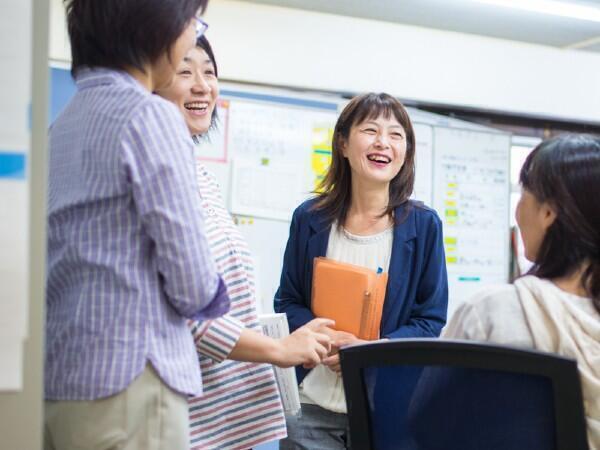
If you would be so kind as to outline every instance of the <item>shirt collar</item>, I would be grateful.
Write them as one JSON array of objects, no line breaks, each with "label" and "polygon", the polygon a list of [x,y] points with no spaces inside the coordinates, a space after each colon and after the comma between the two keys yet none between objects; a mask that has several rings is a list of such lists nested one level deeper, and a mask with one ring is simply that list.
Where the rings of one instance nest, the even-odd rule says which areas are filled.
[{"label": "shirt collar", "polygon": [[129,85],[142,91],[147,92],[141,84],[132,76],[126,72],[121,70],[100,67],[90,68],[86,67],[78,70],[78,71],[75,77],[75,82],[78,89],[83,89],[105,85]]}]

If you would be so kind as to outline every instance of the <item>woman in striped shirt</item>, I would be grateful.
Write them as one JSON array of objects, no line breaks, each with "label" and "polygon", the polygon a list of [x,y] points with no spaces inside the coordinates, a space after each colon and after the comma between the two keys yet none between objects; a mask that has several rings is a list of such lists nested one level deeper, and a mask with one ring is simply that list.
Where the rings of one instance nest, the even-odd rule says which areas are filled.
[{"label": "woman in striped shirt", "polygon": [[[199,357],[204,385],[204,396],[190,399],[191,449],[245,449],[286,436],[285,420],[272,368],[264,362],[286,367],[303,364],[307,367],[314,367],[326,356],[329,348],[329,338],[319,330],[333,323],[326,319],[317,319],[283,339],[275,340],[261,334],[256,310],[254,273],[248,247],[225,207],[216,178],[199,162],[196,173],[208,240],[217,268],[225,283],[231,300],[231,310],[228,315],[216,320],[190,323]],[[216,101],[218,96],[217,68],[211,46],[203,36],[197,42],[197,46],[189,52],[178,69],[174,83],[157,93],[176,104],[181,111],[193,136],[204,135],[214,122]]]}]

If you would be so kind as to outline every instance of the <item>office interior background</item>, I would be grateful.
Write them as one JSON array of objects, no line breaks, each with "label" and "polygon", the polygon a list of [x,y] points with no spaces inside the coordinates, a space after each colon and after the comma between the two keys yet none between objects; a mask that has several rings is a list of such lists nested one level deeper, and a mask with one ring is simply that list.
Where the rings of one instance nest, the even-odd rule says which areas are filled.
[{"label": "office interior background", "polygon": [[[218,62],[223,96],[219,111],[224,125],[213,140],[209,155],[199,156],[215,171],[225,191],[226,202],[255,254],[262,311],[270,311],[281,263],[292,207],[308,195],[327,166],[327,139],[338,113],[351,96],[368,91],[387,92],[403,100],[417,126],[417,198],[434,207],[444,222],[449,273],[451,311],[472,292],[488,284],[502,283],[528,268],[515,230],[514,209],[519,193],[518,172],[529,151],[543,139],[565,131],[600,133],[600,2],[576,0],[375,0],[367,2],[356,0],[211,0],[204,18]],[[42,380],[45,225],[46,130],[74,90],[69,74],[70,54],[62,0],[3,0],[0,8],[0,313],[0,449],[38,449],[42,442]],[[496,245],[481,255],[482,238],[473,229],[497,236]],[[477,192],[499,199],[493,206],[482,201]],[[464,172],[454,173],[447,161],[458,161]],[[460,205],[455,200],[458,191],[471,200]],[[275,123],[282,133],[275,133],[263,124]],[[280,195],[272,195],[274,185],[281,187]],[[252,195],[247,195],[249,185],[258,186]]]}]

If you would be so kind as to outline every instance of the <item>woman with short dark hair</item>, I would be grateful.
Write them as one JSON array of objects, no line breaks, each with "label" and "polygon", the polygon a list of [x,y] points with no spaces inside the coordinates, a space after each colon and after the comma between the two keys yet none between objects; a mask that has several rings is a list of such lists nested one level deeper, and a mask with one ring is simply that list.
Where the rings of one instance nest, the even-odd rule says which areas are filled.
[{"label": "woman with short dark hair", "polygon": [[[280,285],[275,297],[275,311],[286,313],[291,331],[314,319],[311,305],[313,259],[320,256],[389,273],[380,329],[382,338],[423,337],[437,337],[446,321],[448,293],[441,221],[434,211],[417,202],[409,200],[413,190],[415,171],[415,136],[409,116],[402,104],[391,95],[370,93],[356,97],[344,108],[336,124],[333,139],[332,163],[316,197],[300,205],[294,213],[284,259]],[[334,353],[311,371],[297,367],[303,414],[287,419],[288,438],[280,443],[282,449],[320,448],[345,449],[350,447],[345,402],[338,354]],[[329,334],[337,346],[361,342],[356,336],[329,328]]]},{"label": "woman with short dark hair", "polygon": [[534,149],[526,160],[519,176],[523,191],[515,213],[524,244],[526,257],[534,264],[528,275],[516,280],[514,284],[487,290],[459,307],[443,334],[447,338],[463,338],[533,348],[577,359],[581,377],[590,448],[600,448],[600,138],[587,135],[563,135],[543,142]]},{"label": "woman with short dark hair", "polygon": [[[231,301],[231,310],[227,315],[210,321],[191,321],[190,326],[196,345],[201,370],[208,380],[204,395],[189,398],[191,431],[190,442],[192,450],[215,448],[223,450],[247,449],[286,437],[285,419],[272,368],[265,363],[286,367],[302,364],[314,366],[327,356],[329,337],[319,332],[320,328],[331,324],[330,320],[316,319],[285,338],[275,339],[262,335],[257,313],[254,266],[248,245],[227,211],[217,180],[206,165],[199,161],[196,167],[197,199],[204,213],[209,246],[219,273],[223,275]],[[202,155],[208,130],[218,126],[216,107],[219,94],[218,69],[212,48],[206,37],[202,36],[180,65],[173,83],[157,93],[177,106],[184,117],[190,133],[198,142],[197,154]]]},{"label": "woman with short dark hair", "polygon": [[45,373],[45,449],[87,449],[185,449],[189,448],[188,395],[201,395],[203,386],[193,341],[187,326],[188,318],[200,321],[224,315],[230,306],[224,283],[215,268],[207,243],[193,175],[193,147],[182,117],[174,106],[151,92],[171,83],[177,66],[206,26],[196,15],[205,8],[207,0],[66,0],[67,17],[77,92],[49,130],[48,244]]}]

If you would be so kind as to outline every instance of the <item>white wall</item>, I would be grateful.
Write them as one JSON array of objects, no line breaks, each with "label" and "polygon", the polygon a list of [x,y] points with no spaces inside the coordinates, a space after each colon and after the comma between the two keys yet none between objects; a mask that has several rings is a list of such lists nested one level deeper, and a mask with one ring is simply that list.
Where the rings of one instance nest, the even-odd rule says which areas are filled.
[{"label": "white wall", "polygon": [[[15,142],[11,135],[17,132],[23,135],[23,147],[11,148],[27,153],[27,178],[12,183],[12,187],[18,189],[30,198],[15,204],[14,189],[8,197],[6,191],[0,192],[0,210],[5,209],[6,214],[4,221],[0,220],[3,237],[18,241],[29,262],[19,273],[2,271],[6,266],[0,268],[0,302],[4,313],[12,304],[26,311],[27,330],[23,345],[21,372],[18,377],[22,384],[17,391],[0,392],[0,449],[36,450],[42,448],[43,431],[43,354],[44,314],[46,191],[46,154],[48,99],[48,28],[49,0],[3,0],[0,4],[1,31],[10,33],[9,39],[0,39],[0,70],[4,83],[0,89],[0,108],[11,115],[8,121],[5,115],[0,132],[0,149],[8,142]],[[11,342],[6,320],[18,321],[15,313],[1,317],[4,321],[0,330],[3,351]],[[15,260],[10,258],[15,254],[0,243],[0,259],[9,260],[9,267],[14,270]],[[0,369],[4,381],[14,367],[10,367],[1,350]],[[16,297],[6,296],[23,279],[27,286],[24,293]],[[13,223],[5,218],[14,219],[19,213],[24,223],[7,230]],[[27,111],[30,111],[31,129],[28,129]],[[12,129],[6,133],[6,121]],[[9,183],[5,180],[3,188]]]},{"label": "white wall", "polygon": [[[372,90],[389,92],[403,98],[586,121],[600,121],[600,54],[558,49],[529,44],[401,25],[255,4],[230,0],[211,0],[205,19],[210,25],[208,36],[215,48],[222,78],[231,80],[339,91],[359,92]],[[68,59],[61,15],[54,13],[52,22],[51,57],[55,59]],[[61,0],[53,0],[55,9],[61,7]]]}]

